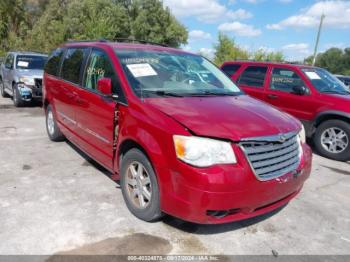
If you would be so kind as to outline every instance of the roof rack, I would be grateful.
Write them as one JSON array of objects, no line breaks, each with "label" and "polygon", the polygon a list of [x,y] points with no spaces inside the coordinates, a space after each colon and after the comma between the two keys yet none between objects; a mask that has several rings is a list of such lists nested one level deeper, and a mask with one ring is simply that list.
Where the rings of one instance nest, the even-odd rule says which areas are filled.
[{"label": "roof rack", "polygon": [[161,43],[157,43],[145,40],[132,39],[126,38],[116,38],[115,41],[119,42],[123,42],[138,43],[145,44],[156,45],[165,47],[169,47],[168,45]]},{"label": "roof rack", "polygon": [[43,55],[47,55],[47,53],[42,52],[38,51],[28,50],[11,50],[7,53],[25,53],[36,54]]},{"label": "roof rack", "polygon": [[89,40],[70,40],[66,41],[69,43],[73,43],[88,42],[109,42],[108,40],[104,39],[91,39]]}]

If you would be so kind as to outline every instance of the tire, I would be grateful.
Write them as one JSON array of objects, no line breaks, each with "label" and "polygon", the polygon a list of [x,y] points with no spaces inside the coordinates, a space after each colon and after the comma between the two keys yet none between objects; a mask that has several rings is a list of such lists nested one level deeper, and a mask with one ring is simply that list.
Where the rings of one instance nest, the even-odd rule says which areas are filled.
[{"label": "tire", "polygon": [[15,107],[21,107],[25,105],[25,101],[23,101],[21,96],[19,92],[17,84],[14,84],[13,87],[13,102]]},{"label": "tire", "polygon": [[320,124],[317,128],[314,137],[314,143],[317,150],[322,156],[332,159],[340,161],[350,161],[350,124],[341,120],[329,120]]},{"label": "tire", "polygon": [[58,141],[62,141],[66,138],[64,136],[59,129],[59,128],[55,119],[52,109],[50,105],[49,104],[46,110],[46,127],[47,133],[51,141],[58,142]]},{"label": "tire", "polygon": [[[121,163],[121,186],[124,200],[130,212],[138,218],[145,221],[149,222],[158,220],[162,215],[160,207],[160,197],[157,179],[154,171],[150,162],[143,152],[135,148],[128,151],[123,157]],[[140,188],[142,188],[141,197],[143,198],[140,198]],[[132,174],[132,168],[136,172]],[[138,196],[132,194],[138,192]],[[130,186],[134,183],[134,187]],[[144,206],[141,206],[143,202]],[[146,183],[142,186],[140,185]],[[142,173],[140,170],[141,167]]]},{"label": "tire", "polygon": [[6,92],[4,88],[4,84],[1,78],[0,79],[0,92],[2,97],[6,98],[10,97],[9,96]]}]

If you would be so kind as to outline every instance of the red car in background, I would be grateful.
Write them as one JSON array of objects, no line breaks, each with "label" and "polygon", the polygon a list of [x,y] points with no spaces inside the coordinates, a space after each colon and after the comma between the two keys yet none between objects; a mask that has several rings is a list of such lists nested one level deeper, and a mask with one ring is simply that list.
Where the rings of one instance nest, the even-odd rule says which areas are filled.
[{"label": "red car in background", "polygon": [[150,44],[134,44],[99,41],[66,43],[51,54],[45,67],[43,86],[43,101],[46,117],[46,127],[49,138],[55,142],[66,138],[111,172],[113,179],[119,180],[125,202],[132,214],[148,222],[160,218],[163,212],[190,221],[200,223],[222,223],[260,215],[284,205],[297,195],[311,171],[312,154],[305,142],[305,133],[300,122],[293,117],[244,94],[223,72],[203,57],[176,49]]},{"label": "red car in background", "polygon": [[307,136],[313,139],[317,151],[322,155],[329,158],[342,161],[346,161],[350,160],[350,92],[341,81],[324,69],[316,67],[302,65],[279,63],[242,61],[224,62],[221,68],[238,86],[251,96],[268,103],[298,118],[304,124]]}]

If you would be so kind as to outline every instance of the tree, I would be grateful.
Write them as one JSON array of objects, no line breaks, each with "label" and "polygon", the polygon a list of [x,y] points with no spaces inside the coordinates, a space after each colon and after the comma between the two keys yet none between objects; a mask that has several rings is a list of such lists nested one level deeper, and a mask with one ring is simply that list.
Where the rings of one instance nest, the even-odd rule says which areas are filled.
[{"label": "tree", "polygon": [[[0,38],[6,40],[0,44],[0,53],[12,49],[30,49],[36,51],[48,52],[59,45],[69,40],[101,39],[114,40],[121,38],[126,38],[149,41],[166,44],[171,46],[178,47],[182,44],[187,43],[188,33],[184,26],[180,24],[170,12],[168,8],[164,8],[161,0],[15,0],[15,4],[10,0],[2,0],[0,3]],[[2,16],[6,13],[6,19]],[[16,30],[9,30],[14,27]]]},{"label": "tree", "polygon": [[184,26],[180,24],[170,12],[168,8],[164,8],[162,2],[155,0],[139,0],[135,1],[131,1],[133,5],[131,28],[131,36],[137,39],[145,39],[152,42],[158,43],[162,43],[174,47],[178,47],[182,44],[186,44],[187,42],[188,35],[187,31]]},{"label": "tree", "polygon": [[275,52],[269,52],[265,50],[262,48],[259,49],[251,54],[251,59],[253,59],[255,61],[267,61],[280,62],[284,61],[284,57],[283,53],[279,51]]},{"label": "tree", "polygon": [[[339,74],[350,75],[350,48],[345,48],[344,50],[337,48],[334,47],[329,49],[322,53],[319,53],[316,58],[315,65],[326,69],[332,73],[337,74]],[[304,60],[304,63],[308,64],[312,64],[313,56],[310,56]]]},{"label": "tree", "polygon": [[220,65],[224,62],[230,60],[244,59],[248,59],[249,55],[247,51],[241,48],[235,44],[234,40],[230,38],[226,35],[220,32],[219,33],[218,38],[218,42],[214,47],[215,51],[214,56],[214,62],[215,64]]}]

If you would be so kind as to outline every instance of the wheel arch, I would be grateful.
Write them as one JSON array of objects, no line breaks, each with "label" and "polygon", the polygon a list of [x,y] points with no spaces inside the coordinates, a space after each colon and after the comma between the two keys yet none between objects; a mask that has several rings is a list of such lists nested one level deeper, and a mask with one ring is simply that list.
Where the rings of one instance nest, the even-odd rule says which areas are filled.
[{"label": "wheel arch", "polygon": [[314,125],[316,128],[322,123],[328,120],[341,120],[350,124],[350,114],[345,112],[330,110],[331,111],[326,111],[319,113],[316,117],[314,121]]},{"label": "wheel arch", "polygon": [[145,149],[141,146],[141,144],[130,138],[127,138],[120,144],[118,149],[117,152],[118,161],[119,165],[118,167],[120,167],[120,164],[123,157],[128,151],[134,148],[138,149],[145,154],[148,159],[151,159]]}]

